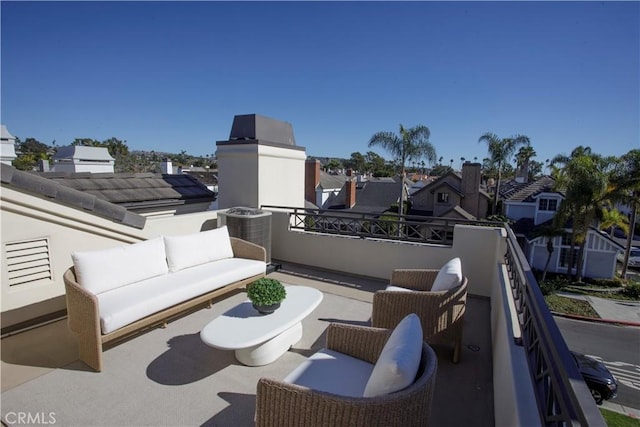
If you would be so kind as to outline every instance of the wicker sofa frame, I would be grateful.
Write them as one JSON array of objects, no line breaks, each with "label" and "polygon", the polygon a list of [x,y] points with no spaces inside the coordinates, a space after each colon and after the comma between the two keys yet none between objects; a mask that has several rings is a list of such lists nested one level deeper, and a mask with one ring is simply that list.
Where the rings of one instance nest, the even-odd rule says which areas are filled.
[{"label": "wicker sofa frame", "polygon": [[[74,268],[70,267],[63,275],[66,292],[66,299],[69,329],[77,335],[80,360],[96,371],[102,371],[103,367],[102,351],[105,344],[127,337],[139,332],[145,328],[166,324],[167,320],[199,305],[212,304],[213,299],[241,288],[266,274],[261,274],[249,277],[172,306],[136,321],[107,334],[102,334],[98,301],[95,295],[78,284]],[[263,247],[238,238],[230,237],[231,243],[234,255],[236,257],[266,261],[266,251]]]},{"label": "wicker sofa frame", "polygon": [[395,269],[389,282],[393,285],[413,290],[419,292],[378,291],[374,294],[372,313],[372,326],[383,328],[394,328],[407,314],[416,313],[420,318],[423,330],[423,338],[430,344],[454,344],[453,362],[458,363],[461,352],[464,316],[466,309],[468,279],[464,277],[461,285],[450,290],[434,292],[430,291],[439,270],[435,269]]},{"label": "wicker sofa frame", "polygon": [[[261,378],[257,385],[256,408],[256,426],[261,427],[364,426],[428,426],[429,422],[437,369],[437,356],[428,344],[423,343],[421,360],[415,382],[405,389],[382,396],[363,398],[342,396],[272,379]],[[370,363],[375,364],[392,330],[333,323],[327,328],[327,348],[361,359]]]}]

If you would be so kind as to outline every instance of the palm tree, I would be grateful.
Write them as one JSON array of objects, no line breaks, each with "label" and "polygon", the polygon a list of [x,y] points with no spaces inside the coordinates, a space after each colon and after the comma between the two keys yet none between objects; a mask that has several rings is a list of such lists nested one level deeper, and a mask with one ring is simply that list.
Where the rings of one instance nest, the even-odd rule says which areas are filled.
[{"label": "palm tree", "polygon": [[609,177],[609,160],[598,155],[592,154],[590,148],[581,146],[574,149],[570,157],[555,156],[553,163],[554,168],[558,163],[563,163],[563,169],[555,168],[556,187],[565,188],[565,198],[554,218],[555,225],[559,227],[564,226],[568,220],[572,218],[571,244],[569,252],[568,275],[572,275],[574,246],[578,246],[578,253],[576,263],[576,281],[582,281],[582,264],[586,239],[590,228],[595,222],[602,220],[604,209],[611,199],[611,193],[608,185]]},{"label": "palm tree", "polygon": [[434,147],[429,141],[430,132],[429,128],[423,125],[418,125],[408,129],[400,123],[399,135],[385,131],[375,133],[369,140],[368,147],[379,146],[391,153],[394,158],[398,160],[401,168],[401,176],[402,184],[400,188],[401,193],[399,200],[399,214],[402,215],[404,206],[404,182],[406,171],[406,162],[425,158],[429,161],[433,162],[436,157],[436,152]]},{"label": "palm tree", "polygon": [[516,164],[519,168],[531,160],[531,158],[535,157],[537,153],[535,151],[533,147],[529,145],[527,145],[519,148],[518,152],[516,154]]},{"label": "palm tree", "polygon": [[549,162],[549,167],[554,167],[560,164],[566,165],[568,163],[573,159],[582,156],[592,156],[592,151],[590,147],[578,146],[572,150],[571,155],[559,154],[552,158]]},{"label": "palm tree", "polygon": [[507,138],[500,138],[494,133],[487,132],[479,138],[478,142],[486,142],[488,146],[488,151],[492,162],[497,164],[498,174],[495,190],[494,199],[493,214],[497,213],[498,196],[501,179],[502,169],[504,163],[508,162],[517,147],[523,145],[529,145],[530,141],[528,137],[524,135],[517,135]]},{"label": "palm tree", "polygon": [[610,237],[613,237],[614,231],[614,227],[619,227],[627,236],[629,231],[629,219],[615,208],[609,209],[604,209],[600,226],[601,231],[610,227]]}]

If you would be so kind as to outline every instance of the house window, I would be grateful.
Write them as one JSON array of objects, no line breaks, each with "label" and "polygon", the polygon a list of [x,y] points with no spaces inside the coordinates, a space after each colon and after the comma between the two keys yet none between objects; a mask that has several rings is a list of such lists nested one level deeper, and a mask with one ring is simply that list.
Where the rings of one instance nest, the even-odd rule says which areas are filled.
[{"label": "house window", "polygon": [[[567,268],[568,268],[569,254],[570,248],[561,248],[560,255],[559,259],[560,267]],[[573,268],[577,265],[578,249],[579,248],[575,248],[573,253],[573,257],[572,268]]]},{"label": "house window", "polygon": [[555,199],[539,199],[539,204],[538,209],[542,211],[556,211],[557,209],[557,200]]},{"label": "house window", "polygon": [[448,203],[449,199],[449,194],[444,192],[441,192],[437,193],[437,202],[440,203]]}]

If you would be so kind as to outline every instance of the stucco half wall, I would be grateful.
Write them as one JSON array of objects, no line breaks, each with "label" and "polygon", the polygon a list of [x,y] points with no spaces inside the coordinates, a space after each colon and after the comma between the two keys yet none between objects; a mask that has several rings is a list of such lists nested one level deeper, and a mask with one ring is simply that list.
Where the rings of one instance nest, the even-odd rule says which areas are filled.
[{"label": "stucco half wall", "polygon": [[272,258],[313,266],[365,276],[385,279],[389,279],[394,268],[439,268],[452,258],[460,257],[463,264],[463,272],[469,279],[469,292],[478,295],[490,297],[492,293],[492,287],[497,283],[495,265],[503,262],[506,251],[506,231],[499,227],[485,227],[456,225],[454,231],[454,241],[452,246],[412,243],[307,232],[290,229],[288,212],[274,211],[272,218]]}]

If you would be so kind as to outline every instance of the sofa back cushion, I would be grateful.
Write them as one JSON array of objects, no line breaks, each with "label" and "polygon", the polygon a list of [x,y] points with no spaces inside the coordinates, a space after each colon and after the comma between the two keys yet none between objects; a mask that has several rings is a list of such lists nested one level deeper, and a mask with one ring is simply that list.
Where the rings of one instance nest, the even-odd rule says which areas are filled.
[{"label": "sofa back cushion", "polygon": [[415,381],[420,362],[423,342],[423,335],[420,320],[416,313],[411,313],[399,322],[388,339],[373,369],[364,391],[364,397],[373,397],[395,392],[406,388]]},{"label": "sofa back cushion", "polygon": [[78,283],[84,288],[95,294],[99,294],[128,284],[168,273],[163,237],[159,237],[142,242],[101,250],[77,252],[71,254]]},{"label": "sofa back cushion", "polygon": [[454,258],[447,262],[439,271],[432,286],[431,291],[444,291],[452,289],[462,284],[462,278],[463,280],[461,262],[460,258]]},{"label": "sofa back cushion", "polygon": [[164,239],[167,257],[169,271],[173,272],[205,263],[227,258],[231,258],[234,256],[227,225],[219,228],[207,231],[177,236],[165,236]]}]

